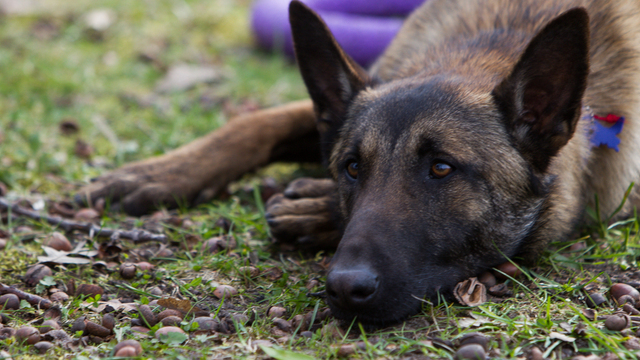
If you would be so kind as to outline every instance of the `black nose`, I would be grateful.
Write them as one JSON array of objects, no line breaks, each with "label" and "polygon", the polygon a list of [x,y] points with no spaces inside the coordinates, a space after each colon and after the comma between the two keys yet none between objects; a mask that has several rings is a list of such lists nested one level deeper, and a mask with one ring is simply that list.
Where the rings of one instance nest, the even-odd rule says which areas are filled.
[{"label": "black nose", "polygon": [[331,302],[338,307],[345,309],[364,306],[373,300],[379,284],[378,276],[370,270],[366,269],[352,269],[348,270],[334,270],[330,271],[327,277],[326,290]]}]

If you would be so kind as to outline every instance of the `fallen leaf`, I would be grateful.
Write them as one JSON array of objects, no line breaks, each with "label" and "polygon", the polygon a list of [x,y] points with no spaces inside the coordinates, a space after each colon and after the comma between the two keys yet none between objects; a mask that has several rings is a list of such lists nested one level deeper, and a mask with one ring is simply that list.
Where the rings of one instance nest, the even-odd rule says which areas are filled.
[{"label": "fallen leaf", "polygon": [[556,339],[567,342],[573,342],[577,339],[557,332],[551,332],[549,337],[552,339]]},{"label": "fallen leaf", "polygon": [[166,298],[158,300],[158,304],[166,308],[177,310],[182,312],[186,314],[190,312],[196,313],[199,312],[203,312],[203,310],[197,307],[192,305],[190,301],[186,299],[182,300],[176,298],[170,297],[172,298]]},{"label": "fallen leaf", "polygon": [[486,286],[478,281],[477,278],[473,277],[462,282],[458,283],[454,289],[454,295],[457,301],[461,304],[467,306],[477,306],[482,304],[486,302],[487,296]]},{"label": "fallen leaf", "polygon": [[177,64],[170,68],[164,78],[159,81],[156,87],[156,92],[166,92],[183,91],[193,87],[198,84],[203,83],[209,83],[220,79],[221,77],[220,71],[216,68],[211,66],[204,66],[181,64]]},{"label": "fallen leaf", "polygon": [[[78,265],[91,263],[91,260],[85,257],[92,258],[98,255],[98,251],[85,249],[86,241],[80,241],[72,251],[60,251],[48,246],[43,245],[42,248],[45,252],[47,256],[38,256],[39,263],[73,264],[78,264]],[[83,257],[68,256],[70,255],[78,255]]]}]

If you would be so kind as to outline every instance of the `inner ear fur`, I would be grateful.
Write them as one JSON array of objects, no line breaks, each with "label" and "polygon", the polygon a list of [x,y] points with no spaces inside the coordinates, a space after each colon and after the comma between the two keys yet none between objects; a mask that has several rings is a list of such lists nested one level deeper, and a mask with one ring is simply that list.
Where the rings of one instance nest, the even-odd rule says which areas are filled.
[{"label": "inner ear fur", "polygon": [[366,87],[371,81],[366,71],[347,55],[338,44],[324,21],[312,10],[300,1],[291,1],[289,8],[289,15],[295,52],[300,71],[314,105],[318,122],[318,129],[322,137],[323,143],[330,142],[344,120],[349,103],[358,92]]},{"label": "inner ear fur", "polygon": [[574,134],[581,110],[583,97],[589,72],[589,19],[587,11],[583,8],[575,8],[564,13],[553,20],[533,38],[510,74],[494,90],[494,97],[505,115],[507,129],[515,139],[516,144],[523,155],[537,172],[541,173],[545,172],[551,160]]}]

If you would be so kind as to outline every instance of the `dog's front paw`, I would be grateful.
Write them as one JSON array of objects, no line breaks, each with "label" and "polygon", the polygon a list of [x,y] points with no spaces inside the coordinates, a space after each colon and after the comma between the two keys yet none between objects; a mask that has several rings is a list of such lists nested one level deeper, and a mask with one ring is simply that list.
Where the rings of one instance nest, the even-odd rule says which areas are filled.
[{"label": "dog's front paw", "polygon": [[198,167],[188,161],[177,156],[166,155],[139,162],[129,164],[99,177],[81,189],[75,197],[76,202],[84,204],[91,204],[101,199],[106,200],[112,210],[121,210],[130,215],[138,216],[148,213],[161,206],[172,208],[182,205],[190,205],[201,197],[212,198],[217,189],[203,189],[203,176],[197,171]]},{"label": "dog's front paw", "polygon": [[340,228],[339,217],[337,212],[335,194],[335,183],[328,179],[320,179],[300,178],[290,184],[283,194],[278,194],[271,197],[267,203],[267,211],[266,218],[272,235],[276,240],[284,242],[296,242],[302,245],[310,247],[332,248],[337,246],[342,234]]}]

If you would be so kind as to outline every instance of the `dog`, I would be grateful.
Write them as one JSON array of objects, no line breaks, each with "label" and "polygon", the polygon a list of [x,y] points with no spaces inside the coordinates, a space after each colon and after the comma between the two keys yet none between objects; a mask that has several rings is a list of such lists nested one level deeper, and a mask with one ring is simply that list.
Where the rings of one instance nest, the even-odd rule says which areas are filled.
[{"label": "dog", "polygon": [[[614,213],[630,184],[640,180],[640,83],[640,3],[634,0],[428,0],[407,19],[395,40],[368,71],[357,65],[340,47],[320,17],[297,0],[290,4],[290,17],[298,65],[311,99],[241,116],[211,134],[157,158],[134,163],[99,178],[80,192],[83,200],[110,197],[117,208],[139,216],[161,204],[172,206],[180,198],[195,204],[207,201],[228,183],[247,172],[274,161],[323,161],[331,176],[330,180],[299,179],[282,194],[269,199],[267,220],[274,237],[286,241],[337,246],[326,280],[327,301],[336,318],[377,326],[396,323],[419,311],[421,300],[451,293],[455,284],[511,259],[533,263],[549,242],[569,238],[597,194],[603,219]],[[617,217],[624,216],[640,203],[640,192],[633,190]],[[621,131],[609,146],[594,142],[598,132]],[[603,125],[599,119],[616,121],[614,126]]]}]

